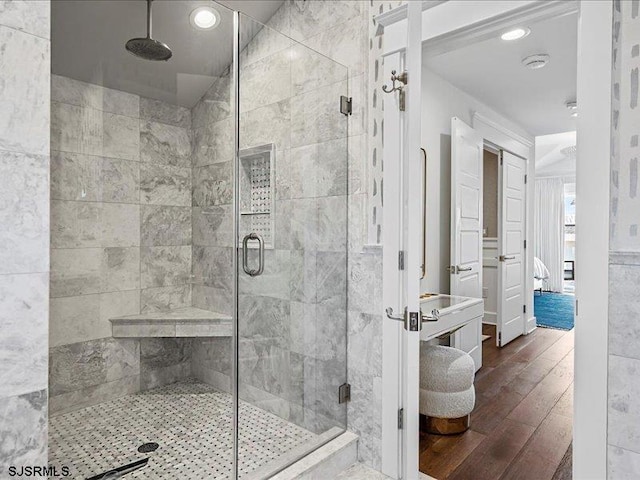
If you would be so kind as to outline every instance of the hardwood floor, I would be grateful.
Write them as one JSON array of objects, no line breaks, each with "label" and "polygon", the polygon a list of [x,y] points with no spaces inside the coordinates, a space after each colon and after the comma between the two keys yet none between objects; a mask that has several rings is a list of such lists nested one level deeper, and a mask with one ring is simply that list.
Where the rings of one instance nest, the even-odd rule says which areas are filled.
[{"label": "hardwood floor", "polygon": [[483,343],[483,366],[475,376],[476,406],[471,415],[471,427],[465,434],[450,437],[420,434],[420,471],[440,480],[534,480],[571,479],[572,406],[573,398],[573,356],[574,336],[573,332],[539,328],[529,335],[520,337],[503,348],[495,347],[495,327],[483,324],[483,333],[492,337]]}]

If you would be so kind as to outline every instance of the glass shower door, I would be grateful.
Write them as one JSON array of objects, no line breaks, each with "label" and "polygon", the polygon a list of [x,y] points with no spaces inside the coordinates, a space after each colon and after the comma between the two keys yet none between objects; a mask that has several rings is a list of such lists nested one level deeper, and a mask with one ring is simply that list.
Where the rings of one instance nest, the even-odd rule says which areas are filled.
[{"label": "glass shower door", "polygon": [[237,241],[237,330],[238,454],[238,473],[240,478],[266,478],[346,430],[346,403],[339,402],[339,389],[346,381],[347,277],[347,117],[340,112],[340,97],[347,94],[347,68],[280,33],[240,14],[238,75],[239,145],[235,168],[235,205]]}]

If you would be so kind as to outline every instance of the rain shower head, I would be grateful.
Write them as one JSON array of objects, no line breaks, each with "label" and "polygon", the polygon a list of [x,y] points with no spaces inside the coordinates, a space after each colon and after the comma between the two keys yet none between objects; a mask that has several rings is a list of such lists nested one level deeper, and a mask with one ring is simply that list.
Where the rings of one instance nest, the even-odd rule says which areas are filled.
[{"label": "rain shower head", "polygon": [[152,0],[147,0],[147,36],[142,38],[135,38],[131,39],[126,43],[125,47],[127,51],[136,56],[143,59],[155,61],[169,60],[172,56],[172,51],[168,45],[160,41],[153,39],[151,35],[152,27]]}]

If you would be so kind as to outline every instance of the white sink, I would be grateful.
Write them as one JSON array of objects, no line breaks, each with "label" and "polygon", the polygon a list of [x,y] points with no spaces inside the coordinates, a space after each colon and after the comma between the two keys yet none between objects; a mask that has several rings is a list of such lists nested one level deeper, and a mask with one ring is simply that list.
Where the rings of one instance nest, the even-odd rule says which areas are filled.
[{"label": "white sink", "polygon": [[438,294],[421,299],[420,305],[423,315],[429,317],[437,317],[437,321],[423,321],[421,336],[421,340],[430,340],[439,336],[453,331],[465,325],[474,319],[484,316],[484,303],[482,299],[441,294]]}]

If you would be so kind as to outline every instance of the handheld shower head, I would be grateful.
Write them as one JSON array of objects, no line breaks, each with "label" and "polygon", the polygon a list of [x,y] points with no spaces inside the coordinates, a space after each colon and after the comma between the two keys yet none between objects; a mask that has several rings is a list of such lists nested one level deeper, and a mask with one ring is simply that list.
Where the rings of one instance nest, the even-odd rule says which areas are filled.
[{"label": "handheld shower head", "polygon": [[137,57],[153,61],[168,61],[172,56],[172,51],[168,45],[152,38],[152,0],[147,0],[147,36],[145,37],[130,39],[125,46],[126,50]]}]

